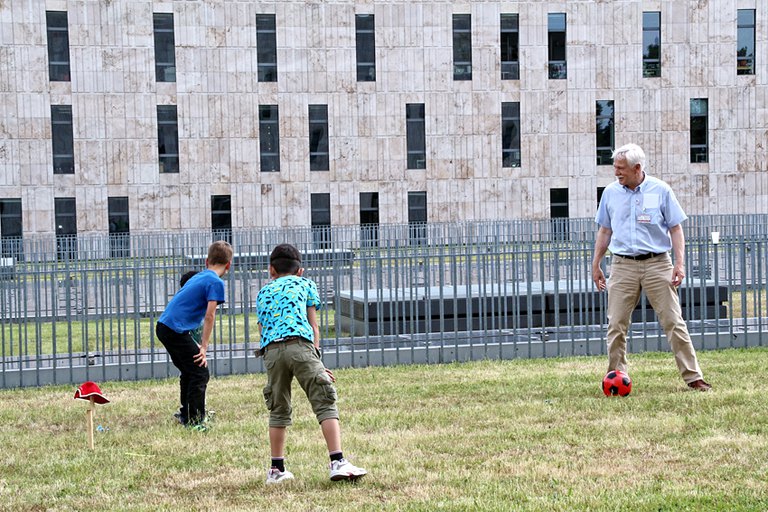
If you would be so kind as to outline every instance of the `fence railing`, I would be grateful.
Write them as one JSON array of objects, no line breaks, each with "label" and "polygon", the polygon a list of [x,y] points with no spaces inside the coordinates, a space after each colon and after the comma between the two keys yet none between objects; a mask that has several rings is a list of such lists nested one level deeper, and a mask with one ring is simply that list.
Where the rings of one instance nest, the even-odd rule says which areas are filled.
[{"label": "fence railing", "polygon": [[[0,262],[0,387],[32,386],[52,383],[165,377],[176,372],[154,334],[154,323],[178,287],[179,278],[186,270],[203,268],[208,243],[223,237],[232,242],[236,256],[227,281],[227,303],[221,306],[208,356],[214,375],[264,371],[260,360],[252,355],[259,342],[253,300],[267,280],[267,256],[276,243],[293,243],[304,253],[305,276],[316,280],[325,306],[320,313],[325,363],[331,367],[467,360],[482,358],[542,357],[605,353],[605,294],[595,291],[591,278],[591,261],[596,227],[592,219],[555,219],[551,220],[244,230],[115,236],[41,237],[2,240],[3,257]],[[688,275],[680,291],[684,314],[697,347],[715,348],[763,345],[767,344],[766,254],[768,250],[768,215],[692,217],[685,225]],[[664,350],[668,347],[649,304],[642,300],[633,316],[630,351]],[[606,258],[606,273],[610,272],[611,257]]]}]

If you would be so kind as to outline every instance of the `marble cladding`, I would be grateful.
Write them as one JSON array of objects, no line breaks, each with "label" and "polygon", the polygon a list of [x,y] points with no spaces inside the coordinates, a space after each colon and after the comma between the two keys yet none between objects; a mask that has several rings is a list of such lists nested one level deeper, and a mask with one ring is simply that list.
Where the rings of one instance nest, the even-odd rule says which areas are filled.
[{"label": "marble cladding", "polygon": [[[595,100],[614,100],[616,145],[636,141],[647,150],[649,172],[670,182],[688,213],[768,213],[768,7],[764,0],[689,0],[409,1],[336,0],[332,1],[114,0],[0,0],[0,198],[22,198],[24,234],[53,232],[53,197],[76,197],[79,233],[107,231],[107,197],[129,196],[131,232],[210,228],[210,195],[231,194],[234,227],[299,226],[310,224],[310,193],[330,193],[333,224],[356,224],[359,219],[359,192],[379,192],[381,223],[406,223],[408,191],[427,191],[429,221],[549,218],[549,188],[568,188],[571,217],[594,216],[596,189],[612,181],[612,167],[595,165]],[[74,177],[52,174],[50,105],[72,104],[76,169]],[[49,82],[45,10],[67,10],[72,82]],[[181,173],[158,173],[156,105],[178,105]],[[177,82],[155,82],[153,12],[174,13]],[[278,83],[258,83],[255,20],[258,13],[277,15]],[[260,173],[258,105],[279,104],[281,173]],[[308,104],[328,104],[331,170],[327,172],[309,172]],[[355,13],[375,13],[377,82],[356,82]],[[451,14],[468,13],[472,15],[473,80],[453,81]],[[520,80],[500,80],[499,21],[501,13],[520,13]],[[406,170],[405,103],[425,103],[427,169]],[[642,11],[662,11],[662,78],[642,78]],[[521,103],[522,165],[518,168],[501,167],[501,102]],[[736,9],[757,9],[755,75],[736,75]],[[709,98],[709,164],[689,164],[689,99]],[[547,13],[566,12],[568,79],[548,79]]]}]

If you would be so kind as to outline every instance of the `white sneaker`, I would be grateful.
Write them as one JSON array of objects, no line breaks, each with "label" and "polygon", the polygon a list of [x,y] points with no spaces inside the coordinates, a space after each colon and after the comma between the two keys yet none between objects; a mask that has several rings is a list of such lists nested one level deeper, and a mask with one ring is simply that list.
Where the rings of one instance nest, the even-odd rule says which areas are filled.
[{"label": "white sneaker", "polygon": [[289,471],[286,470],[281,472],[276,468],[270,468],[267,473],[266,484],[279,484],[279,483],[294,479],[294,475]]},{"label": "white sneaker", "polygon": [[330,463],[330,480],[335,481],[346,480],[353,481],[367,474],[367,470],[355,466],[344,458]]}]

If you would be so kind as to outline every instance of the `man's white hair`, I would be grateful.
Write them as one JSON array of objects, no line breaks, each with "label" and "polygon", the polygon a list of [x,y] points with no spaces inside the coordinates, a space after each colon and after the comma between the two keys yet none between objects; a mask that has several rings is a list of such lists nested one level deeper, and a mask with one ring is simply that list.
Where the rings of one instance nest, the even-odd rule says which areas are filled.
[{"label": "man's white hair", "polygon": [[641,147],[633,143],[629,143],[622,146],[613,151],[612,158],[615,162],[616,158],[625,159],[627,163],[630,167],[634,167],[635,165],[640,164],[641,170],[644,171],[645,167],[646,155]]}]

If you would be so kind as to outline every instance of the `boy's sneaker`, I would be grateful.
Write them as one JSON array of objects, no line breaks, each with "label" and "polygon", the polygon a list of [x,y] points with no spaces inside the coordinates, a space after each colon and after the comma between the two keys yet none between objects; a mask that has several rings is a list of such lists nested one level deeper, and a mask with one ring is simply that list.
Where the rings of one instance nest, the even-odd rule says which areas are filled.
[{"label": "boy's sneaker", "polygon": [[266,484],[278,484],[290,480],[294,480],[294,475],[290,471],[286,470],[281,472],[278,468],[273,467],[268,470],[267,475]]},{"label": "boy's sneaker", "polygon": [[353,481],[367,474],[367,470],[355,466],[344,458],[336,461],[332,461],[330,464],[330,479],[333,481],[337,481],[344,480]]},{"label": "boy's sneaker", "polygon": [[183,417],[180,411],[177,411],[173,416],[176,421],[183,426],[186,426],[187,422],[187,419]]}]

